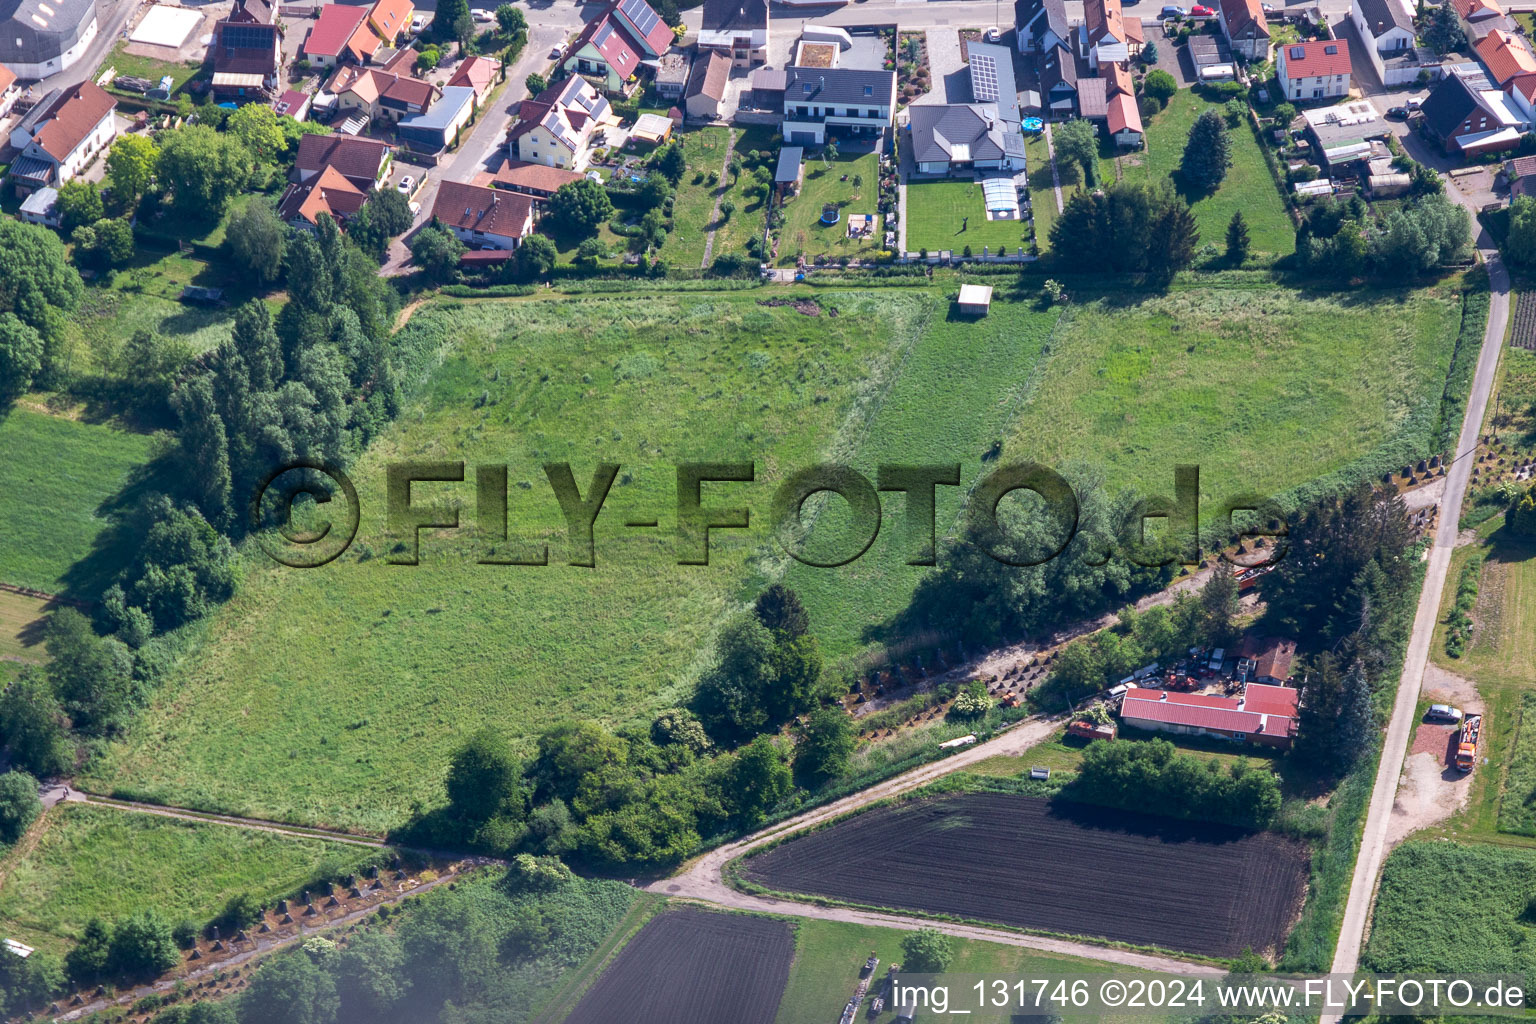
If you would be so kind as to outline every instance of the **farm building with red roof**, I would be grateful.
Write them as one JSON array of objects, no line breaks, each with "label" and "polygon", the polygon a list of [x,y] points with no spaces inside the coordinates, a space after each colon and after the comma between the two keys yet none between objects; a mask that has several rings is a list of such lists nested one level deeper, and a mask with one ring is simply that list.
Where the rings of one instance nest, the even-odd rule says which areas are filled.
[{"label": "farm building with red roof", "polygon": [[1253,683],[1248,685],[1238,698],[1207,694],[1192,694],[1140,688],[1127,690],[1122,701],[1119,717],[1125,725],[1148,730],[1190,735],[1204,735],[1236,742],[1249,742],[1285,749],[1291,747],[1297,728],[1296,721],[1299,691],[1293,688]]}]

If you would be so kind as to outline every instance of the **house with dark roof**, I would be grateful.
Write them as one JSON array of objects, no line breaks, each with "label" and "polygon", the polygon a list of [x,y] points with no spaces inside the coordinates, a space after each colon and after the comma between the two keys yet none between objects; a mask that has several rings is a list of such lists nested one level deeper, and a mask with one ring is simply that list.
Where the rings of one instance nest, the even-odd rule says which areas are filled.
[{"label": "house with dark roof", "polygon": [[445,180],[440,183],[433,209],[433,218],[448,227],[461,242],[473,249],[515,250],[522,239],[533,232],[533,202],[530,196],[504,190]]},{"label": "house with dark roof", "polygon": [[1198,735],[1240,743],[1244,742],[1284,749],[1291,747],[1297,732],[1300,691],[1289,687],[1249,683],[1239,697],[1139,688],[1129,689],[1121,700],[1120,717],[1124,725],[1141,729],[1185,735]]},{"label": "house with dark roof", "polygon": [[746,68],[766,62],[769,42],[770,14],[767,0],[705,0],[701,14],[701,27],[697,40],[698,49],[719,52],[730,58],[734,67]]},{"label": "house with dark roof", "polygon": [[336,97],[336,110],[340,112],[363,112],[371,119],[395,122],[426,113],[433,105],[440,91],[430,83],[401,73],[349,64],[338,67],[323,90]]},{"label": "house with dark roof", "polygon": [[1449,0],[1469,41],[1475,43],[1494,30],[1517,32],[1519,27],[1496,0]]},{"label": "house with dark roof", "polygon": [[1352,72],[1348,41],[1341,39],[1323,39],[1287,44],[1279,48],[1277,60],[1277,77],[1287,100],[1294,102],[1337,98],[1348,95]]},{"label": "house with dark roof", "polygon": [[914,104],[907,107],[913,157],[918,173],[926,175],[946,175],[984,170],[1012,172],[1023,168],[1025,159],[1024,140],[1016,124],[1001,120],[994,104]]},{"label": "house with dark roof", "polygon": [[229,15],[216,23],[208,53],[212,68],[210,87],[217,100],[237,103],[252,100],[269,101],[276,92],[281,61],[281,30],[273,20],[271,8],[257,0],[235,0]]},{"label": "house with dark roof", "polygon": [[1138,55],[1146,42],[1140,18],[1124,18],[1120,0],[1083,0],[1084,20],[1079,29],[1079,50],[1087,59],[1090,67],[1096,69],[1103,64],[1124,62]]},{"label": "house with dark roof", "polygon": [[623,94],[638,72],[642,58],[641,51],[611,9],[587,23],[570,48],[563,64],[566,70],[592,80],[608,93]]},{"label": "house with dark roof", "polygon": [[825,143],[828,131],[847,136],[879,135],[892,124],[896,102],[896,75],[894,71],[874,71],[846,68],[825,69],[791,67],[784,69],[782,107],[784,118],[782,133],[785,142],[792,145],[819,145]]},{"label": "house with dark roof", "polygon": [[1477,90],[1459,75],[1453,73],[1445,77],[1422,103],[1421,111],[1427,128],[1448,154],[1470,156],[1507,151],[1518,146],[1522,135],[1530,125],[1513,106],[1506,94],[1495,89]]},{"label": "house with dark roof", "polygon": [[688,117],[712,120],[719,118],[732,64],[731,59],[718,51],[710,51],[695,61],[684,95],[684,108]]},{"label": "house with dark roof", "polygon": [[1417,36],[1412,12],[1406,0],[1353,0],[1350,19],[1366,49],[1366,56],[1375,68],[1379,79],[1387,82],[1386,61],[1414,50]]},{"label": "house with dark roof", "polygon": [[658,58],[671,48],[674,38],[672,30],[645,0],[617,0],[612,10],[613,15],[626,30],[631,40],[645,58]]},{"label": "house with dark roof", "polygon": [[381,187],[389,177],[393,151],[390,145],[379,140],[339,134],[326,135],[306,134],[300,137],[293,173],[296,183],[310,182],[328,168],[336,170],[362,192]]},{"label": "house with dark roof", "polygon": [[1058,47],[1064,49],[1069,47],[1072,34],[1064,0],[1015,0],[1016,43],[1021,53],[1042,53]]},{"label": "house with dark roof", "polygon": [[0,0],[0,63],[6,66],[20,79],[29,80],[46,78],[71,66],[79,59],[99,32],[95,0]]},{"label": "house with dark roof", "polygon": [[369,8],[330,2],[321,7],[319,15],[299,53],[313,65],[322,68],[330,68],[345,63],[366,64],[383,47],[383,42],[368,24]]},{"label": "house with dark roof", "polygon": [[12,128],[10,143],[21,152],[10,165],[8,175],[20,196],[42,186],[57,186],[74,178],[97,156],[105,151],[116,136],[115,100],[93,82],[85,82],[50,93]]},{"label": "house with dark roof", "polygon": [[1051,115],[1059,117],[1072,115],[1077,109],[1079,73],[1077,58],[1065,47],[1054,47],[1038,55],[1038,73],[1043,105]]},{"label": "house with dark roof", "polygon": [[602,126],[618,123],[609,103],[590,83],[580,77],[572,77],[548,88],[535,99],[524,100],[519,107],[518,120],[508,135],[509,157],[514,160],[576,170],[585,166],[592,136]]},{"label": "house with dark roof", "polygon": [[1264,11],[1260,0],[1220,0],[1217,7],[1219,25],[1233,52],[1251,61],[1267,61],[1269,57],[1270,35]]},{"label": "house with dark roof", "polygon": [[368,199],[368,192],[360,188],[334,168],[328,166],[310,180],[289,184],[278,205],[278,215],[281,220],[295,227],[312,230],[318,223],[319,216],[326,213],[341,225],[361,209]]}]

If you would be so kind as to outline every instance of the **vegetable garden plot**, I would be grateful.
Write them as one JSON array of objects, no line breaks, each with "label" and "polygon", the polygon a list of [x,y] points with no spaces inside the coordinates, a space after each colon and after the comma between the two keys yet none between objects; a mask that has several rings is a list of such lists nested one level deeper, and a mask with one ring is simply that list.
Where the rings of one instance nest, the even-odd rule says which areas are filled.
[{"label": "vegetable garden plot", "polygon": [[1222,956],[1234,955],[1245,949],[1279,950],[1301,906],[1307,863],[1304,845],[1275,834],[1132,814],[1083,805],[998,794],[968,794],[871,811],[836,826],[784,844],[744,862],[746,877],[773,890],[814,894],[844,901]]},{"label": "vegetable garden plot", "polygon": [[583,997],[564,1024],[724,1024],[772,1024],[785,988],[794,951],[794,939],[789,923],[775,919],[680,909],[662,914],[647,924]]}]

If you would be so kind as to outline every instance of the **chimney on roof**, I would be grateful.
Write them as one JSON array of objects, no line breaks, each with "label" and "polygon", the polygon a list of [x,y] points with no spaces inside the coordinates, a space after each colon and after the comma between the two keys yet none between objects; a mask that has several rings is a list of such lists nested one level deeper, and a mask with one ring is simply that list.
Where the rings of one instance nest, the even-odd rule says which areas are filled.
[{"label": "chimney on roof", "polygon": [[1160,692],[1159,701],[1166,701],[1168,698],[1168,694],[1166,690]]}]

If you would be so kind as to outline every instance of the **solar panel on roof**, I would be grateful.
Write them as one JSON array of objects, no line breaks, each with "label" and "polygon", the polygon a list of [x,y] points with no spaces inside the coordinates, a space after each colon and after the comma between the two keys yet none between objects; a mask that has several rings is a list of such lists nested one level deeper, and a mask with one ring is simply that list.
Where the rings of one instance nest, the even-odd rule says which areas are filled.
[{"label": "solar panel on roof", "polygon": [[1305,51],[1303,47],[1299,46],[1292,46],[1289,51],[1289,55],[1291,59],[1303,59]]},{"label": "solar panel on roof", "polygon": [[649,36],[651,29],[660,21],[659,17],[644,0],[624,0],[620,9],[642,35]]},{"label": "solar panel on roof", "polygon": [[1338,49],[1336,45],[1327,45],[1324,49],[1325,53],[1329,55],[1337,55]]}]

